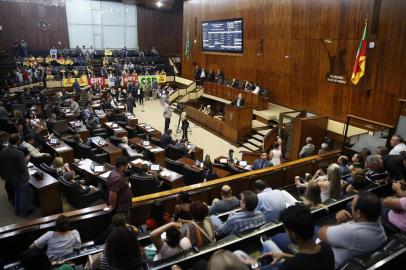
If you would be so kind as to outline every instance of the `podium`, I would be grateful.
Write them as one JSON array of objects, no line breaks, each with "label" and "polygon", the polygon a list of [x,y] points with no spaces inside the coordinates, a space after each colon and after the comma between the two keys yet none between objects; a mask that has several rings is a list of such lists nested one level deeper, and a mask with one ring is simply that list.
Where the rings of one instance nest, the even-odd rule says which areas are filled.
[{"label": "podium", "polygon": [[239,107],[229,104],[225,106],[224,115],[224,121],[227,125],[232,127],[236,129],[251,129],[252,125],[253,113],[253,108],[251,107]]}]

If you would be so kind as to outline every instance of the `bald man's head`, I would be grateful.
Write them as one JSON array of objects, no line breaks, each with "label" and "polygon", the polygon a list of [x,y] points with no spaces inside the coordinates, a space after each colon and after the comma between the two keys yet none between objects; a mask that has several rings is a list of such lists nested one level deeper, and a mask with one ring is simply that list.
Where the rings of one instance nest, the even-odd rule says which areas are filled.
[{"label": "bald man's head", "polygon": [[230,186],[226,185],[224,185],[221,190],[221,193],[223,197],[230,197],[232,195],[232,191]]}]

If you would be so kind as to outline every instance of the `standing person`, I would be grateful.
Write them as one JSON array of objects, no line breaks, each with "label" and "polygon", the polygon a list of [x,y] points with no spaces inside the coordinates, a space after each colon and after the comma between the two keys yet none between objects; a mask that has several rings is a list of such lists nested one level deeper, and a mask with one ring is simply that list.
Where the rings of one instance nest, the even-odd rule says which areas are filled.
[{"label": "standing person", "polygon": [[185,113],[183,114],[182,115],[182,123],[181,128],[183,132],[182,137],[182,139],[186,139],[188,142],[188,133],[189,123],[186,117],[186,113]]},{"label": "standing person", "polygon": [[134,104],[136,107],[135,103],[135,99],[132,92],[129,92],[129,94],[127,100],[127,111],[131,113],[131,114],[135,113],[133,112],[134,108]]},{"label": "standing person", "polygon": [[406,151],[406,146],[404,142],[402,137],[401,136],[396,134],[397,135],[393,135],[390,141],[391,148],[392,147],[393,147],[391,151],[390,150],[389,155],[399,155],[401,151]]},{"label": "standing person", "polygon": [[144,101],[144,91],[142,86],[138,86],[140,87],[136,90],[137,92],[138,101],[140,105],[143,105]]},{"label": "standing person", "polygon": [[272,164],[268,159],[268,156],[266,152],[262,153],[259,159],[255,160],[252,166],[252,170],[255,170],[264,168],[273,166],[273,162]]},{"label": "standing person", "polygon": [[130,186],[127,178],[125,175],[129,168],[129,161],[127,157],[119,156],[116,161],[114,170],[110,174],[108,178],[108,199],[107,197],[108,205],[117,213],[122,213],[130,215],[130,211],[132,204],[132,194]]},{"label": "standing person", "polygon": [[168,101],[165,101],[164,107],[164,111],[163,115],[165,119],[165,126],[164,130],[165,132],[169,129],[170,125],[170,122],[172,114],[172,110],[170,106]]},{"label": "standing person", "polygon": [[276,165],[280,165],[281,163],[281,158],[282,154],[281,149],[281,145],[277,142],[276,141],[273,145],[273,150],[271,150],[270,155],[271,162],[274,166]]},{"label": "standing person", "polygon": [[17,134],[11,134],[9,140],[9,146],[3,149],[0,153],[0,175],[6,182],[6,189],[8,194],[9,200],[13,198],[16,214],[17,215],[22,216],[26,216],[33,210],[28,208],[28,202],[27,202],[29,187],[29,175],[24,155],[22,151],[18,150],[17,146],[21,141],[21,137]]}]

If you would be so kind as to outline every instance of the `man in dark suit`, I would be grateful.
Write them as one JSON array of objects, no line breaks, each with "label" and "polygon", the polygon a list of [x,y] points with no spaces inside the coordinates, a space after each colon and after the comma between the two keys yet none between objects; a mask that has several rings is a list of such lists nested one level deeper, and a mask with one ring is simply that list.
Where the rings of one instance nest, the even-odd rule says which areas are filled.
[{"label": "man in dark suit", "polygon": [[166,147],[170,144],[173,144],[174,142],[171,135],[172,135],[172,131],[173,130],[169,129],[161,136],[161,144],[163,148],[168,148]]},{"label": "man in dark suit", "polygon": [[11,188],[14,192],[14,194],[8,194],[9,198],[14,196],[14,203],[16,214],[23,217],[28,215],[33,209],[28,209],[28,200],[27,202],[29,187],[29,178],[30,178],[25,158],[23,152],[18,149],[17,146],[21,141],[21,139],[18,134],[11,134],[9,140],[9,146],[3,149],[0,153],[0,176],[5,179],[7,188],[6,187],[7,192],[11,192]]},{"label": "man in dark suit", "polygon": [[223,72],[219,69],[221,68],[219,68],[216,75],[216,83],[221,84],[223,84],[224,76]]},{"label": "man in dark suit", "polygon": [[255,160],[252,167],[252,170],[260,169],[273,166],[273,164],[267,159],[268,157],[267,153],[265,151],[263,154],[262,152],[260,159]]},{"label": "man in dark suit", "polygon": [[239,84],[238,80],[237,80],[234,78],[233,78],[230,84],[230,87],[237,88],[239,88]]},{"label": "man in dark suit", "polygon": [[236,106],[237,107],[241,107],[245,106],[245,99],[243,98],[241,93],[239,93],[237,99],[235,101],[234,100],[232,104]]}]

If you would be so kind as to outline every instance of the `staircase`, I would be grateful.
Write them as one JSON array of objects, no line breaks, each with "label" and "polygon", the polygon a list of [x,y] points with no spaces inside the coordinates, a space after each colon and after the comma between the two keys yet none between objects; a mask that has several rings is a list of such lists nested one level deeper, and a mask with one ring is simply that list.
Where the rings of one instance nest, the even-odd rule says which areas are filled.
[{"label": "staircase", "polygon": [[273,122],[269,124],[264,124],[258,121],[254,120],[253,121],[253,127],[250,135],[243,141],[239,142],[239,145],[249,151],[256,152],[260,152],[262,151],[264,138],[273,128],[277,126],[277,123]]}]

